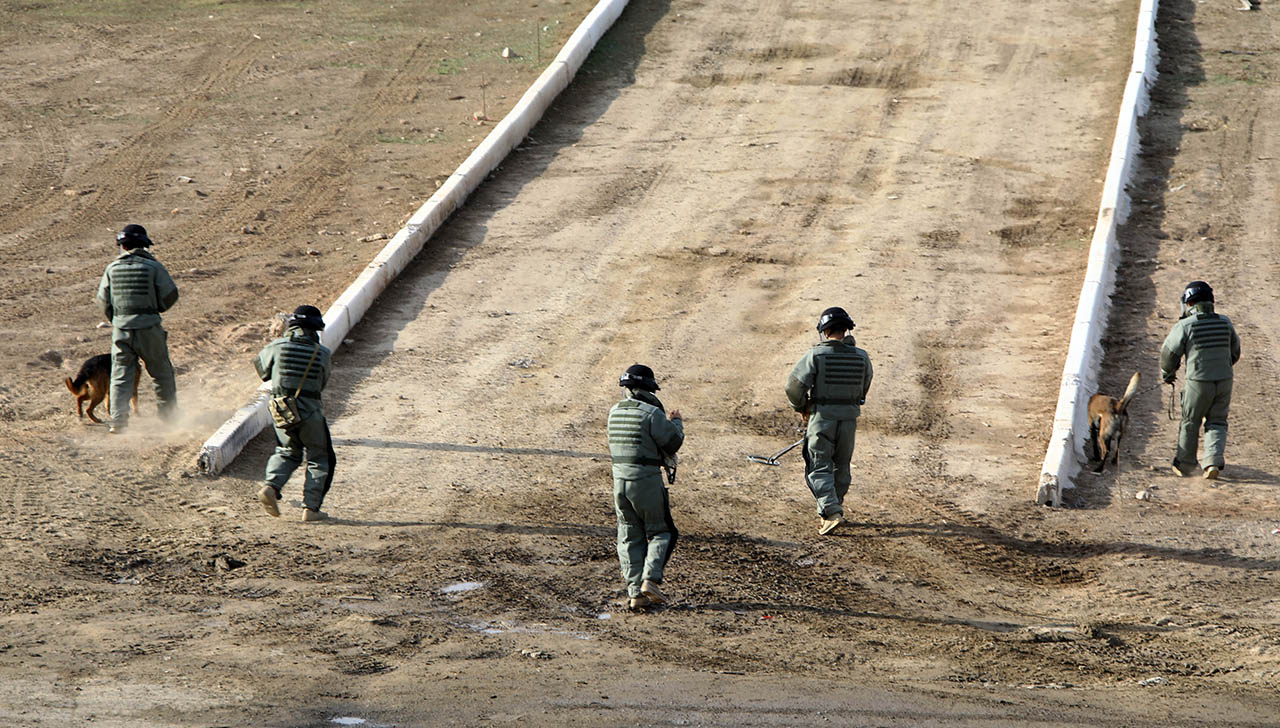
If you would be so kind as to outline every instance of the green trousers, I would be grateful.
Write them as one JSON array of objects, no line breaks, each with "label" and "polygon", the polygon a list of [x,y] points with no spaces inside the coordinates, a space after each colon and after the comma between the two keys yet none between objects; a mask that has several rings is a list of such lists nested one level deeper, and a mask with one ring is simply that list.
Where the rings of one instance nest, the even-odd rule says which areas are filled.
[{"label": "green trousers", "polygon": [[175,375],[167,350],[167,333],[160,325],[137,329],[113,328],[111,381],[110,388],[110,417],[112,426],[119,428],[127,426],[129,415],[129,402],[131,398],[139,359],[144,362],[148,373],[153,380],[153,388],[159,404],[159,413],[164,418],[172,414],[177,405]]},{"label": "green trousers", "polygon": [[[1185,472],[1198,461],[1202,468],[1215,466],[1221,469],[1225,466],[1225,448],[1228,425],[1227,421],[1230,405],[1233,383],[1232,379],[1214,381],[1186,380],[1181,402],[1182,415],[1176,456],[1173,464]],[[1204,431],[1204,451],[1197,459],[1197,452],[1202,424]]]},{"label": "green trousers", "polygon": [[676,545],[678,532],[671,517],[668,492],[660,473],[636,480],[614,478],[614,502],[617,519],[617,548],[622,574],[629,597],[640,596],[642,582],[647,579],[659,584],[663,581],[664,569]]},{"label": "green trousers", "polygon": [[806,468],[806,481],[817,502],[818,516],[826,518],[843,514],[843,502],[851,483],[850,463],[854,450],[857,419],[825,419],[819,412],[810,416],[805,438],[803,452]]},{"label": "green trousers", "polygon": [[290,432],[274,427],[278,445],[267,462],[265,480],[280,493],[292,474],[301,464],[305,456],[307,465],[303,490],[303,500],[305,507],[319,511],[333,481],[336,459],[327,422],[323,415],[317,413],[305,418],[297,428]]}]

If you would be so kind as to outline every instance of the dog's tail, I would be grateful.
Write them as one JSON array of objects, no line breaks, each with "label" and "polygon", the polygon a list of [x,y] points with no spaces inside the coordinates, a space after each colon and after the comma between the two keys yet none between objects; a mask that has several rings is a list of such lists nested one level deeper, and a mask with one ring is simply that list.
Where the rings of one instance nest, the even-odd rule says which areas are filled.
[{"label": "dog's tail", "polygon": [[1122,397],[1116,405],[1114,410],[1118,413],[1124,412],[1136,393],[1140,384],[1141,377],[1139,372],[1135,372],[1130,381]]},{"label": "dog's tail", "polygon": [[111,359],[109,355],[104,354],[91,357],[84,362],[74,379],[67,378],[67,385],[73,394],[80,394],[90,378],[105,368],[110,373]]},{"label": "dog's tail", "polygon": [[75,378],[66,377],[66,384],[73,394],[79,395],[84,389],[92,374],[87,364],[77,373]]}]

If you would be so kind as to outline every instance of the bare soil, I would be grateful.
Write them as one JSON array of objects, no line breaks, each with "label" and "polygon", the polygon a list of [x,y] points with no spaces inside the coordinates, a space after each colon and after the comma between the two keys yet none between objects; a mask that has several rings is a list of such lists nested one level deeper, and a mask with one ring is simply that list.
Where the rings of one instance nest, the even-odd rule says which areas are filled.
[{"label": "bare soil", "polygon": [[[1165,474],[1176,432],[1156,391],[1137,400],[1119,473],[1081,477],[1062,510],[1032,504],[1136,23],[1136,2],[885,3],[868,0],[680,0],[634,3],[530,138],[435,238],[338,351],[327,400],[340,465],[324,525],[266,518],[253,498],[271,442],[262,436],[219,478],[194,473],[198,445],[255,387],[249,359],[277,311],[332,300],[457,163],[516,99],[591,6],[589,2],[118,2],[1,3],[0,244],[10,260],[0,278],[0,721],[7,725],[211,726],[432,725],[640,725],[1275,726],[1280,669],[1274,386],[1280,125],[1274,7],[1164,0],[1160,20],[1163,59],[1107,347],[1103,388],[1118,392],[1135,369],[1156,381],[1156,355],[1187,279],[1209,279],[1243,337],[1224,478],[1214,482]],[[77,421],[61,379],[110,344],[90,299],[123,223],[145,223],[184,295],[166,319],[185,417],[173,428],[156,421],[152,397],[124,439]],[[638,360],[658,370],[664,401],[686,413],[688,438],[671,504],[681,538],[667,575],[673,604],[645,615],[625,612],[616,561],[604,421],[621,370]],[[847,527],[823,539],[796,451],[775,469],[746,462],[796,438],[781,386],[825,305],[849,307],[877,376],[860,428]]]}]

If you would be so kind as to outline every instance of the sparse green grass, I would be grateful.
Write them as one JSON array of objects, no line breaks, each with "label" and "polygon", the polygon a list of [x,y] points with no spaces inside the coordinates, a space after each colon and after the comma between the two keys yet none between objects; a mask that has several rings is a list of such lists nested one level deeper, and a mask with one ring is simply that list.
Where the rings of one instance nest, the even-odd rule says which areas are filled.
[{"label": "sparse green grass", "polygon": [[[544,21],[540,21],[535,25],[527,24],[514,33],[510,34],[509,41],[505,45],[513,50],[517,57],[503,60],[507,62],[530,66],[544,66],[550,63],[559,49],[561,40],[560,26]],[[500,58],[500,49],[493,54]],[[541,27],[549,27],[547,31],[542,31]],[[538,34],[535,38],[535,28]]]},{"label": "sparse green grass", "polygon": [[1206,79],[1206,85],[1211,86],[1225,86],[1238,84],[1251,85],[1256,85],[1262,82],[1260,79],[1252,78],[1238,78],[1222,74],[1213,74]]},{"label": "sparse green grass", "polygon": [[461,72],[464,68],[462,60],[454,58],[445,58],[440,61],[436,68],[436,73],[440,75],[453,75]]}]

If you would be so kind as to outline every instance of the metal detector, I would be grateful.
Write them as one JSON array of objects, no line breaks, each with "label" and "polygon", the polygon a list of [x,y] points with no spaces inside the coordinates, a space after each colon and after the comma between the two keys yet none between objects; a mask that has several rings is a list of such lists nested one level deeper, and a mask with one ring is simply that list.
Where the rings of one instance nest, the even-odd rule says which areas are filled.
[{"label": "metal detector", "polygon": [[747,455],[749,461],[760,464],[774,466],[780,466],[778,459],[783,455],[802,444],[804,440],[803,438],[770,456],[756,455]]}]

